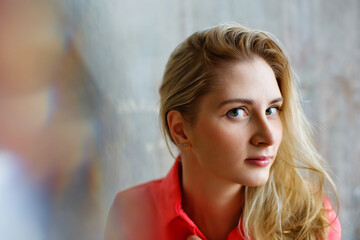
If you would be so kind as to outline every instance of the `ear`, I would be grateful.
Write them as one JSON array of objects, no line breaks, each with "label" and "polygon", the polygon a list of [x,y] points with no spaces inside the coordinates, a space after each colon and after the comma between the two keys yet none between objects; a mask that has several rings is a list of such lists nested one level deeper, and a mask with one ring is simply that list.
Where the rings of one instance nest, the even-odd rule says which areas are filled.
[{"label": "ear", "polygon": [[176,143],[178,143],[177,146],[182,149],[187,149],[190,145],[190,144],[186,129],[186,122],[185,120],[180,112],[175,110],[172,110],[168,112],[167,117],[167,121],[172,138],[175,142]]}]

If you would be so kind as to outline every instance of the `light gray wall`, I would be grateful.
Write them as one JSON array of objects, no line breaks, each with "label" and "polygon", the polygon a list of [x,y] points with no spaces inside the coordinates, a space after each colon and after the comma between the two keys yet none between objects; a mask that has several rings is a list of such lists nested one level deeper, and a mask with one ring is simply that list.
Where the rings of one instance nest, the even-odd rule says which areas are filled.
[{"label": "light gray wall", "polygon": [[360,4],[358,0],[246,0],[193,0],[94,0],[78,2],[80,15],[75,13],[74,18],[80,24],[84,37],[79,43],[84,58],[95,77],[103,94],[107,96],[116,111],[117,119],[112,127],[119,133],[116,143],[108,145],[105,165],[104,182],[106,186],[104,193],[108,207],[117,191],[139,183],[163,176],[172,164],[172,159],[167,150],[159,129],[157,114],[158,89],[166,62],[172,50],[186,37],[197,30],[226,21],[235,21],[248,26],[271,32],[283,43],[290,56],[292,64],[301,81],[305,112],[315,128],[315,138],[320,151],[333,170],[341,201],[340,216],[343,232],[343,239],[359,239],[360,233],[360,70],[360,45],[359,20]]}]

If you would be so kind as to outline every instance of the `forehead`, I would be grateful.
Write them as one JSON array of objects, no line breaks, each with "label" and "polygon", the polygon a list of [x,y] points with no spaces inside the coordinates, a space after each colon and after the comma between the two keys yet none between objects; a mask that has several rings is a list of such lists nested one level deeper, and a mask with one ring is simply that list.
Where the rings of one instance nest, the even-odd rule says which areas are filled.
[{"label": "forehead", "polygon": [[252,100],[257,103],[267,102],[282,96],[274,73],[271,67],[266,61],[259,57],[255,56],[253,59],[246,61],[232,63],[230,65],[218,70],[215,77],[216,87],[208,94],[204,96],[203,101],[211,103],[232,98],[243,98]]}]

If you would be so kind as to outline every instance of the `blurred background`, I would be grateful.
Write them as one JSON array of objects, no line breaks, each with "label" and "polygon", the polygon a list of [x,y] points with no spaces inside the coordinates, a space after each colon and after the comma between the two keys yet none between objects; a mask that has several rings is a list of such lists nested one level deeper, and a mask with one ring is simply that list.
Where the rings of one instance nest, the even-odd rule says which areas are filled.
[{"label": "blurred background", "polygon": [[174,48],[193,32],[220,23],[232,21],[273,33],[284,44],[300,82],[305,112],[313,125],[317,147],[331,168],[339,192],[340,202],[340,218],[342,225],[342,239],[359,239],[360,233],[360,111],[360,2],[356,0],[307,0],[297,1],[275,0],[205,0],[76,0],[0,0],[0,239],[102,239],[106,215],[116,193],[133,185],[164,176],[173,162],[159,129],[158,112],[158,90],[167,59]]}]

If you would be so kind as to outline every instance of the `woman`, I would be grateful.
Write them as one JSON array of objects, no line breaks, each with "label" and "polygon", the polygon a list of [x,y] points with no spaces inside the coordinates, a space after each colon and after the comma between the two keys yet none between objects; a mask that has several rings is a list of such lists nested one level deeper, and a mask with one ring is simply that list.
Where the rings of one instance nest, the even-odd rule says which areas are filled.
[{"label": "woman", "polygon": [[179,148],[180,153],[168,175],[164,178],[135,187],[118,194],[110,211],[105,239],[176,239],[183,240],[193,235],[195,239],[340,239],[341,230],[339,222],[324,191],[325,180],[333,185],[311,140],[309,127],[301,108],[289,61],[277,43],[266,33],[242,27],[236,24],[225,24],[194,33],[174,50],[168,62],[160,89],[161,101],[160,115],[166,137]]}]

